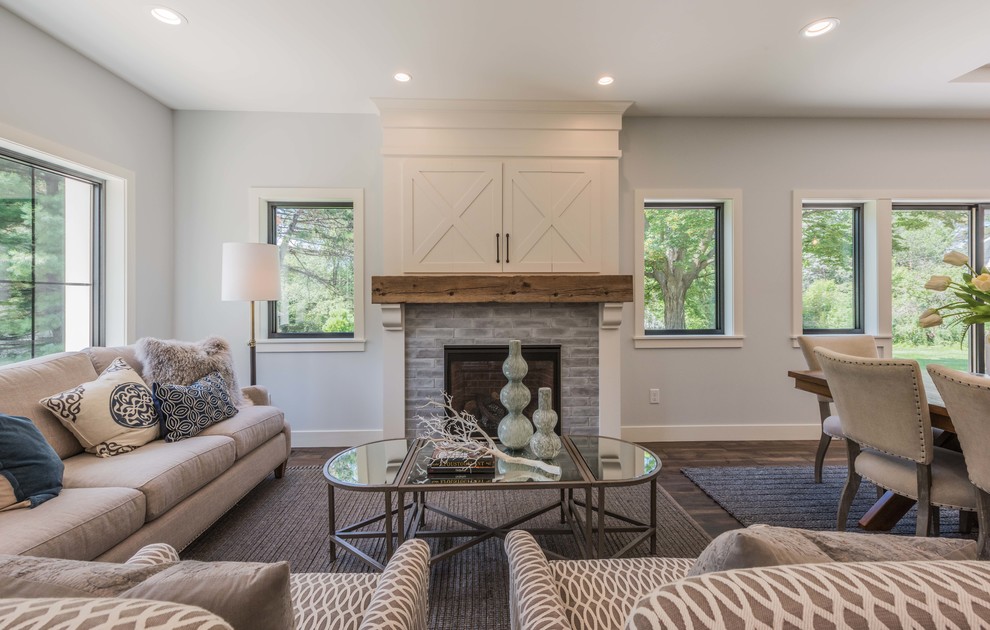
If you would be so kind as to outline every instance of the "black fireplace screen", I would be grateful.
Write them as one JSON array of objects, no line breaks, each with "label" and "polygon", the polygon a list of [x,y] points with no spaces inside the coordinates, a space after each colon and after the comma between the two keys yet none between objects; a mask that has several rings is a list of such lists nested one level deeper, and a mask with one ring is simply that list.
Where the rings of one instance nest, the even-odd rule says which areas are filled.
[{"label": "black fireplace screen", "polygon": [[[477,418],[480,426],[490,437],[497,438],[497,425],[507,411],[499,400],[499,392],[508,381],[502,372],[502,365],[509,352],[508,346],[444,346],[444,391],[452,397],[451,406],[458,411],[467,411]],[[553,407],[559,418],[555,430],[560,435],[563,419],[561,408],[560,345],[523,345],[522,354],[528,365],[528,374],[522,381],[531,391],[531,401],[523,412],[530,420],[538,404],[537,392],[540,387],[552,387]]]}]

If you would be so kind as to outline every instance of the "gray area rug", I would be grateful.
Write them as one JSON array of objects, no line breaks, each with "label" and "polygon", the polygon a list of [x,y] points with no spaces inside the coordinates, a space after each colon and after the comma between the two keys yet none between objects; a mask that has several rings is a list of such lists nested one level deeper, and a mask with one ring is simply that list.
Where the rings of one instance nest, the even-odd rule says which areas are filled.
[{"label": "gray area rug", "polygon": [[[351,554],[339,552],[337,562],[329,562],[327,498],[326,485],[320,467],[289,468],[281,481],[268,477],[215,525],[181,553],[184,559],[264,562],[289,561],[293,572],[364,572],[372,570]],[[500,630],[508,628],[508,571],[501,539],[494,538],[433,566],[430,579],[431,627],[436,630]],[[558,499],[558,490],[542,491],[516,491],[433,493],[427,497],[429,502],[493,526]],[[657,514],[659,529],[657,555],[665,557],[696,557],[711,539],[662,488],[658,491]],[[337,527],[369,517],[382,511],[381,493],[336,491]],[[648,519],[649,503],[648,485],[611,489],[606,493],[608,509],[643,520]],[[541,536],[540,541],[544,547],[567,557],[580,557],[571,536]],[[381,560],[384,556],[384,541],[359,541],[358,546]],[[614,534],[605,539],[611,554],[635,537],[631,534]],[[556,510],[531,521],[530,526],[559,527]],[[464,538],[430,540],[434,553],[464,542]],[[644,541],[628,556],[649,555],[649,543]],[[428,524],[458,526],[433,513]]]},{"label": "gray area rug", "polygon": [[[835,530],[838,503],[847,475],[846,466],[824,466],[822,484],[814,483],[812,466],[757,466],[753,467],[721,467],[683,468],[681,472],[745,526],[758,523],[815,530]],[[876,501],[876,487],[870,482],[863,480],[850,511],[847,527],[848,531],[860,531],[856,523]],[[943,509],[940,514],[942,535],[958,536],[958,511]],[[915,535],[916,509],[912,508],[890,533]]]}]

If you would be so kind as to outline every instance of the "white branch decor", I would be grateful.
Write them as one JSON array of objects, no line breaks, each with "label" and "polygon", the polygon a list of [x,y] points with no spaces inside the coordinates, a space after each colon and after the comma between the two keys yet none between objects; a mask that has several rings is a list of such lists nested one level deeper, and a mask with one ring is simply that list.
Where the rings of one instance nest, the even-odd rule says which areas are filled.
[{"label": "white branch decor", "polygon": [[[466,411],[457,411],[453,408],[451,396],[443,392],[443,402],[429,401],[420,409],[431,408],[438,409],[441,413],[427,416],[417,415],[420,437],[443,450],[456,452],[472,463],[489,455],[509,464],[523,465],[540,470],[550,477],[559,479],[561,468],[543,461],[508,455],[497,447],[493,439],[480,427],[476,418]],[[506,475],[506,481],[511,476],[519,476],[519,471],[512,471],[512,475]],[[534,474],[533,479],[544,477]]]}]

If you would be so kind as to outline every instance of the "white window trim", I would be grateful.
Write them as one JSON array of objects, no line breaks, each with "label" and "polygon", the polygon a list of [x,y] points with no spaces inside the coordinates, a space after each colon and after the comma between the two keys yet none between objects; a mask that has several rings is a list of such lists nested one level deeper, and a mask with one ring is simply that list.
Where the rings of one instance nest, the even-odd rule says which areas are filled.
[{"label": "white window trim", "polygon": [[881,358],[892,356],[891,268],[892,262],[892,209],[894,204],[909,203],[980,203],[990,199],[990,190],[958,190],[954,191],[936,190],[805,190],[792,190],[792,321],[791,340],[793,348],[799,347],[798,338],[803,333],[802,274],[802,211],[804,203],[862,203],[864,207],[864,333],[875,337]]},{"label": "white window trim", "polygon": [[364,252],[364,190],[360,188],[259,188],[251,187],[249,191],[249,239],[258,242],[267,242],[267,215],[269,202],[348,202],[353,204],[354,230],[354,338],[328,338],[294,339],[268,338],[269,327],[267,302],[256,304],[262,334],[257,341],[257,352],[262,353],[332,352],[360,352],[365,350],[365,293]]},{"label": "white window trim", "polygon": [[[739,348],[743,346],[743,275],[742,234],[743,217],[742,193],[741,189],[635,189],[635,234],[634,295],[635,319],[634,346],[638,349],[679,348]],[[724,335],[645,335],[645,298],[645,206],[646,202],[681,203],[723,203],[723,273]]]},{"label": "white window trim", "polygon": [[104,302],[104,342],[108,347],[133,343],[136,339],[136,283],[134,271],[137,259],[135,221],[135,175],[133,171],[4,124],[0,123],[0,145],[14,152],[104,180],[104,276],[103,280]]}]

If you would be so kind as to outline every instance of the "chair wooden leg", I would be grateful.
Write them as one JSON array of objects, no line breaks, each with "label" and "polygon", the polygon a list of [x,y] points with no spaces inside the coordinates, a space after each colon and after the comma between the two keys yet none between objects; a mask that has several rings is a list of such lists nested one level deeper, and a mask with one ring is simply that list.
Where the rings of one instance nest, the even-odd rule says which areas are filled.
[{"label": "chair wooden leg", "polygon": [[837,514],[837,531],[845,531],[848,517],[851,505],[855,497],[860,485],[861,479],[860,475],[855,471],[855,461],[859,454],[860,448],[858,444],[847,438],[846,441],[848,461],[848,473],[846,482],[841,496]]},{"label": "chair wooden leg", "polygon": [[932,506],[930,517],[930,527],[931,535],[935,537],[940,537],[940,506]]},{"label": "chair wooden leg", "polygon": [[916,536],[923,537],[928,537],[931,530],[932,521],[930,497],[931,479],[931,466],[919,464],[917,468],[918,497],[917,508]]},{"label": "chair wooden leg", "polygon": [[279,479],[283,478],[286,468],[287,464],[287,460],[280,464],[274,471],[275,479]]},{"label": "chair wooden leg", "polygon": [[977,509],[979,533],[978,534],[978,558],[981,560],[990,560],[990,528],[990,494],[980,489],[977,489]]},{"label": "chair wooden leg", "polygon": [[825,457],[832,440],[832,436],[822,433],[819,443],[815,458],[814,477],[814,483],[822,483],[822,474]]}]

